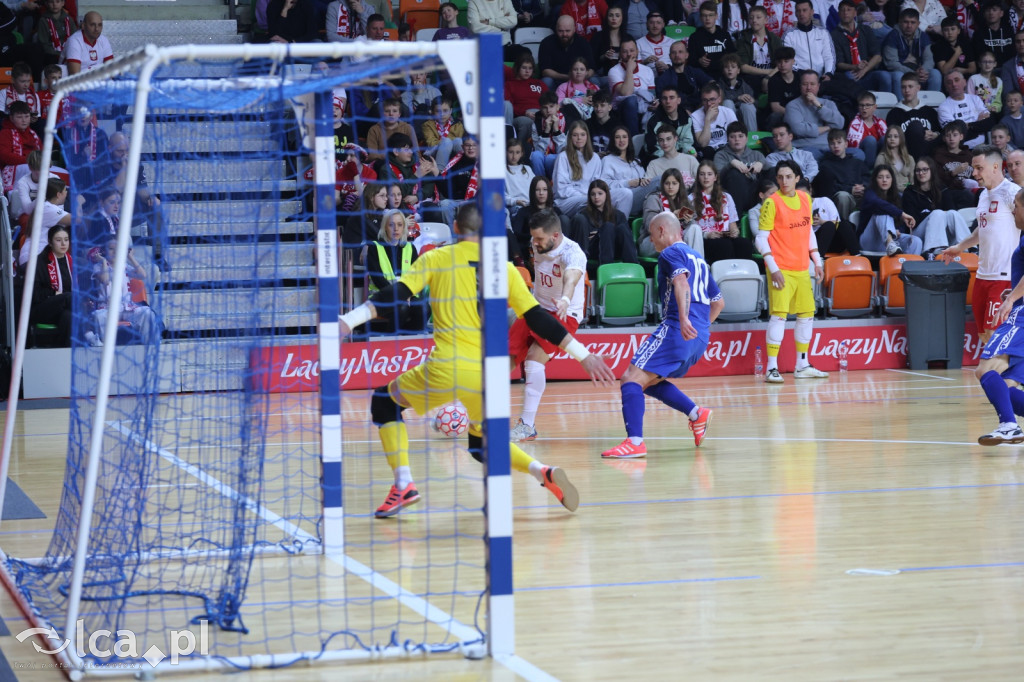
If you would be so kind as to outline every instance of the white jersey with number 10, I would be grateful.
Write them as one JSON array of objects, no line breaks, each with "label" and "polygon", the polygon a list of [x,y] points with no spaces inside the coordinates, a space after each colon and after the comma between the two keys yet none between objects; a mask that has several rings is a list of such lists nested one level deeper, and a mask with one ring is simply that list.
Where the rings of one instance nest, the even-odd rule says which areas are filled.
[{"label": "white jersey with number 10", "polygon": [[[534,264],[534,295],[543,308],[552,312],[556,309],[558,300],[563,296],[564,275],[571,269],[586,273],[587,259],[579,244],[563,236],[562,243],[550,252],[535,255]],[[585,293],[584,278],[582,274],[571,296],[571,302],[568,308],[568,315],[582,322]]]}]

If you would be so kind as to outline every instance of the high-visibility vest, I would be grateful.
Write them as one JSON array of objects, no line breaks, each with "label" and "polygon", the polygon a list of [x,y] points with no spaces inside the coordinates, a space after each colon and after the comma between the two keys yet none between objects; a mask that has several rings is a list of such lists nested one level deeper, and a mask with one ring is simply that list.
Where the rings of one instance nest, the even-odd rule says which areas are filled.
[{"label": "high-visibility vest", "polygon": [[[384,245],[378,242],[374,242],[377,252],[380,269],[382,276],[390,282],[394,282],[397,278],[387,252]],[[401,270],[403,272],[412,264],[413,250],[413,244],[407,243],[402,247]],[[370,290],[376,292],[377,288],[370,279]]]}]

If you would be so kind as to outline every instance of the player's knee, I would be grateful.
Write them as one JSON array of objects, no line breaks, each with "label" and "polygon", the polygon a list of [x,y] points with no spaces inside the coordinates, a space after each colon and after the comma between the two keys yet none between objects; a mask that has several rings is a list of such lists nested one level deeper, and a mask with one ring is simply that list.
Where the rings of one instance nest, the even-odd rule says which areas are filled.
[{"label": "player's knee", "polygon": [[483,441],[482,437],[471,433],[468,437],[468,448],[471,455],[475,460],[482,463],[483,461]]},{"label": "player's knee", "polygon": [[376,389],[371,398],[370,409],[372,422],[377,426],[382,426],[385,424],[396,421],[402,421],[402,412],[405,408],[394,401],[390,394],[387,385]]}]

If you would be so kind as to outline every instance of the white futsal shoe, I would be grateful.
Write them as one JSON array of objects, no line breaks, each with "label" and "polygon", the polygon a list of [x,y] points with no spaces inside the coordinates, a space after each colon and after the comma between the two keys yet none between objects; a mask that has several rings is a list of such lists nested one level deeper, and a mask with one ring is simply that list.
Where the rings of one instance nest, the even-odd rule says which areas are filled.
[{"label": "white futsal shoe", "polygon": [[510,440],[514,442],[524,442],[536,440],[538,434],[534,426],[526,425],[523,421],[520,417],[510,433]]},{"label": "white futsal shoe", "polygon": [[993,446],[1003,444],[1015,444],[1024,442],[1024,432],[1015,421],[1006,423],[1001,423],[997,429],[990,433],[983,436],[978,439],[979,444],[986,446]]},{"label": "white futsal shoe", "polygon": [[815,368],[811,364],[794,371],[794,378],[828,378],[829,374]]},{"label": "white futsal shoe", "polygon": [[784,383],[784,379],[779,372],[777,368],[772,368],[767,371],[765,378],[765,383],[771,383],[780,384]]}]

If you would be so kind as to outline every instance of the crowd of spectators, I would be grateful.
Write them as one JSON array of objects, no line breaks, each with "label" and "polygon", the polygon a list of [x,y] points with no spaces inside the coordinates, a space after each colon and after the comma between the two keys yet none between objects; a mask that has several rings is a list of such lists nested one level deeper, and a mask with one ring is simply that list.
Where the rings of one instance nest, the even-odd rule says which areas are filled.
[{"label": "crowd of spectators", "polygon": [[[510,258],[530,267],[529,215],[550,206],[562,217],[564,233],[585,248],[592,270],[605,262],[637,260],[654,255],[646,228],[652,216],[667,208],[683,219],[686,241],[709,261],[752,257],[760,202],[774,190],[774,167],[784,159],[798,164],[814,198],[816,234],[820,253],[907,252],[933,257],[969,229],[955,209],[975,206],[978,188],[970,167],[970,149],[988,142],[1005,154],[1007,178],[1024,181],[1024,100],[1024,6],[966,0],[800,0],[700,3],[684,0],[571,0],[552,8],[527,0],[469,0],[467,27],[457,26],[458,7],[442,3],[435,40],[463,39],[477,33],[501,33],[505,44],[505,113],[507,132],[506,200]],[[388,206],[405,210],[414,241],[417,221],[449,221],[456,206],[475,194],[476,165],[465,162],[465,132],[457,127],[460,105],[452,90],[434,78],[395,84],[395,93],[437,85],[432,112],[382,99],[382,123],[361,137],[358,112],[353,127],[374,166],[375,181],[402,188],[387,192]],[[369,17],[366,29],[341,32],[335,16],[364,16],[370,8],[336,0],[325,7],[328,40],[374,40],[370,24],[397,21],[399,40],[417,31],[386,11]],[[373,218],[346,223],[342,241],[353,249],[373,239]],[[539,44],[520,45],[515,41],[522,28],[550,28]],[[272,3],[267,16],[269,38],[289,38],[277,32]],[[921,92],[943,95],[923,103]]]}]

